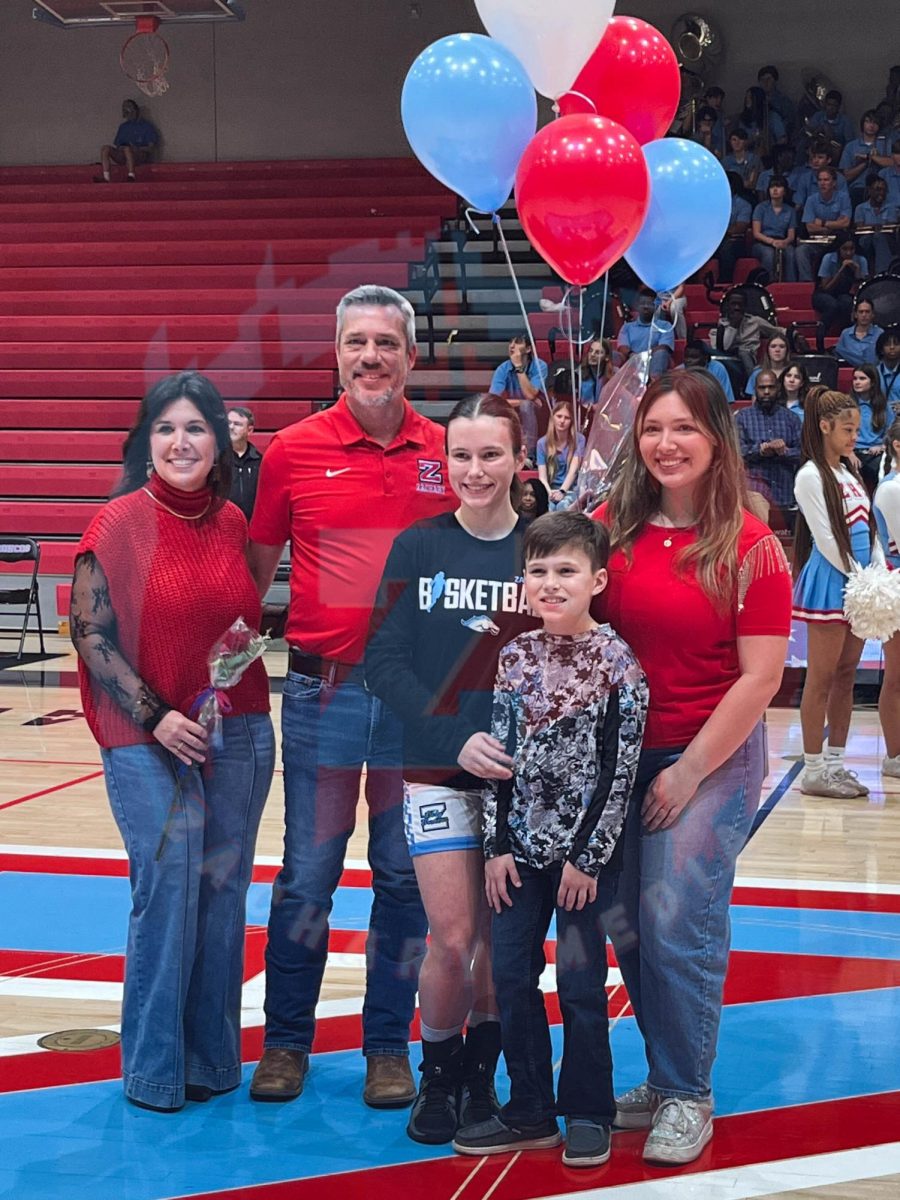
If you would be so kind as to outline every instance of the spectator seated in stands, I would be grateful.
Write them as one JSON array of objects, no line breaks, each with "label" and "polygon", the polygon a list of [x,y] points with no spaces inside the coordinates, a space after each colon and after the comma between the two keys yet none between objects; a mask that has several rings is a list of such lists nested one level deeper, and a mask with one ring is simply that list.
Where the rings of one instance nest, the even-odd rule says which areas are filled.
[{"label": "spectator seated in stands", "polygon": [[840,359],[852,366],[859,366],[876,363],[876,345],[884,330],[876,324],[874,306],[870,300],[863,298],[858,301],[853,312],[853,323],[842,331],[833,352]]},{"label": "spectator seated in stands", "polygon": [[723,158],[723,166],[726,172],[738,175],[744,188],[752,192],[761,167],[761,162],[759,156],[749,149],[749,132],[741,126],[737,126],[731,132],[729,138],[730,152]]},{"label": "spectator seated in stands", "polygon": [[792,361],[790,350],[786,336],[779,334],[775,334],[768,340],[761,364],[751,372],[744,389],[744,395],[750,397],[755,396],[756,383],[759,376],[764,370],[774,373],[779,382],[783,374]]},{"label": "spectator seated in stands", "polygon": [[762,371],[757,378],[754,404],[737,412],[735,416],[742,456],[746,465],[749,488],[764,496],[770,507],[769,525],[773,524],[773,509],[780,513],[784,525],[792,530],[794,517],[794,478],[799,466],[802,423],[799,417],[779,403],[779,382],[773,371]]},{"label": "spectator seated in stands", "polygon": [[860,136],[852,139],[844,146],[839,163],[839,167],[850,188],[851,198],[854,203],[858,203],[865,198],[867,177],[873,169],[888,167],[891,163],[890,149],[887,138],[880,133],[880,122],[876,110],[867,110],[863,115],[860,122]]},{"label": "spectator seated in stands", "polygon": [[843,100],[841,92],[837,90],[831,90],[825,95],[824,108],[813,114],[806,123],[806,133],[810,136],[823,136],[842,148],[854,138],[855,130],[851,118],[841,111]]},{"label": "spectator seated in stands", "polygon": [[584,435],[576,431],[572,400],[560,399],[555,403],[548,425],[547,434],[537,441],[537,465],[539,480],[548,491],[550,512],[570,508],[578,498],[575,485],[580,467],[585,455],[586,440]]},{"label": "spectator seated in stands", "polygon": [[582,356],[580,399],[582,405],[592,407],[597,403],[604,387],[614,373],[614,352],[611,340],[606,338],[595,338],[586,345]]},{"label": "spectator seated in stands", "polygon": [[871,499],[879,481],[880,470],[885,450],[885,436],[889,425],[887,401],[881,389],[877,370],[872,364],[854,367],[851,382],[850,395],[856,400],[860,413],[860,423],[855,448],[856,464]]},{"label": "spectator seated in stands", "polygon": [[768,273],[770,281],[795,282],[797,278],[795,239],[797,227],[797,216],[787,197],[788,184],[785,176],[773,175],[769,181],[766,201],[758,203],[752,214],[753,254]]},{"label": "spectator seated in stands", "polygon": [[[819,140],[811,144],[808,151],[807,165],[796,168],[790,181],[793,194],[793,202],[800,216],[809,197],[818,194],[818,173],[822,168],[832,166],[829,143]],[[849,195],[849,186],[842,173],[837,173],[836,178],[836,186],[838,191]]]},{"label": "spectator seated in stands", "polygon": [[758,352],[762,338],[786,334],[783,328],[772,324],[761,317],[746,312],[746,297],[739,288],[734,288],[725,298],[723,315],[717,325],[710,333],[710,343],[713,350],[719,353],[739,358],[746,376],[750,375],[756,366]]},{"label": "spectator seated in stands", "polygon": [[820,353],[824,352],[824,337],[848,325],[853,308],[853,297],[859,284],[869,273],[867,261],[857,253],[857,245],[852,235],[843,233],[835,240],[834,248],[823,256],[819,269],[817,285],[812,296],[813,307],[820,316],[817,334],[817,345]]},{"label": "spectator seated in stands", "polygon": [[733,403],[735,398],[730,376],[725,366],[719,361],[711,357],[706,346],[700,340],[694,340],[687,343],[684,352],[682,365],[674,369],[700,369],[708,371],[720,384],[729,403]]},{"label": "spectator seated in stands", "polygon": [[787,143],[779,145],[773,146],[771,153],[772,166],[766,168],[759,174],[756,184],[756,193],[758,201],[765,202],[769,197],[768,190],[769,184],[773,176],[781,176],[785,178],[790,196],[790,202],[795,203],[793,195],[795,181],[804,168],[795,167],[796,153],[794,147]]},{"label": "spectator seated in stands", "polygon": [[233,457],[230,498],[241,510],[249,522],[252,516],[257,490],[260,464],[262,460],[262,454],[248,439],[254,428],[254,419],[252,411],[247,407],[235,406],[226,410]]},{"label": "spectator seated in stands", "polygon": [[730,283],[733,279],[735,265],[738,258],[743,256],[745,248],[745,236],[752,217],[752,206],[744,195],[743,185],[739,174],[728,170],[727,175],[732,196],[730,221],[725,237],[718,247],[715,256],[718,261],[718,277],[721,282]]},{"label": "spectator seated in stands", "polygon": [[703,106],[713,110],[716,117],[713,133],[713,151],[721,161],[728,152],[727,127],[723,112],[724,107],[725,93],[721,87],[711,86],[706,91],[702,99]]},{"label": "spectator seated in stands", "polygon": [[723,157],[722,146],[723,139],[720,135],[717,126],[719,122],[719,116],[714,109],[704,104],[698,110],[696,114],[696,127],[693,133],[688,135],[691,140],[703,146],[717,157],[721,159]]},{"label": "spectator seated in stands", "polygon": [[[854,212],[854,219],[861,253],[866,257],[876,274],[886,271],[895,255],[900,249],[900,242],[896,227],[900,221],[900,204],[891,202],[888,198],[888,182],[878,175],[870,174],[868,178],[868,197],[866,201],[857,205]],[[894,226],[893,231],[883,232],[883,226]],[[869,229],[873,232],[862,232]]]},{"label": "spectator seated in stands", "polygon": [[518,506],[519,515],[528,523],[549,511],[549,499],[547,491],[539,478],[530,478],[523,481]]},{"label": "spectator seated in stands", "polygon": [[876,344],[877,368],[881,389],[887,400],[888,405],[893,408],[893,416],[900,415],[900,326],[894,325],[884,330]]},{"label": "spectator seated in stands", "polygon": [[750,87],[745,94],[743,110],[735,118],[735,126],[746,130],[748,137],[748,148],[756,154],[767,155],[772,145],[783,141],[786,136],[785,126],[779,114],[768,106],[766,95],[762,87]]},{"label": "spectator seated in stands", "polygon": [[620,363],[624,363],[631,354],[650,350],[650,378],[656,378],[668,369],[674,352],[675,334],[671,323],[654,314],[657,306],[656,294],[650,288],[642,287],[639,291],[637,299],[637,318],[625,323],[620,329],[617,342],[617,350]]},{"label": "spectator seated in stands", "polygon": [[778,397],[778,401],[802,420],[806,398],[810,385],[809,375],[804,365],[799,362],[792,362],[781,376]]},{"label": "spectator seated in stands", "polygon": [[900,134],[896,134],[891,144],[891,165],[881,169],[879,175],[888,184],[888,201],[893,204],[900,205]]},{"label": "spectator seated in stands", "polygon": [[833,167],[822,167],[817,174],[817,193],[809,197],[804,205],[802,221],[805,226],[807,238],[818,238],[818,242],[806,241],[802,239],[797,251],[797,267],[799,281],[812,281],[816,276],[820,262],[827,249],[826,236],[830,234],[836,236],[850,228],[850,207],[849,193],[837,191],[837,173]]},{"label": "spectator seated in stands", "polygon": [[141,118],[139,106],[134,100],[126,99],[122,105],[123,122],[118,126],[113,145],[104,145],[101,149],[101,159],[102,175],[95,177],[95,182],[111,182],[111,164],[125,165],[128,182],[135,182],[135,167],[150,160],[159,140],[158,132],[150,122]]},{"label": "spectator seated in stands", "polygon": [[518,334],[511,339],[508,349],[508,360],[497,367],[493,374],[490,386],[490,392],[507,400],[511,407],[517,410],[521,425],[528,459],[533,463],[538,439],[538,425],[537,412],[543,405],[545,383],[548,373],[548,364],[541,359],[535,359],[532,352],[530,340],[526,334]]},{"label": "spectator seated in stands", "polygon": [[758,70],[757,80],[765,95],[767,104],[770,111],[778,114],[787,133],[792,134],[796,122],[796,107],[791,99],[778,89],[779,73],[776,67],[772,65],[765,65]]}]

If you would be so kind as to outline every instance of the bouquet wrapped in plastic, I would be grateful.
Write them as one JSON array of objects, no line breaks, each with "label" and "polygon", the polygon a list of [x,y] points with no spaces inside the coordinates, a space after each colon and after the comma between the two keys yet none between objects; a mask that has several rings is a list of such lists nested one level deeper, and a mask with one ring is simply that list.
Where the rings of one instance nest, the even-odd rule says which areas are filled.
[{"label": "bouquet wrapped in plastic", "polygon": [[265,650],[268,640],[250,626],[240,616],[209,651],[208,662],[210,686],[199,693],[195,698],[188,715],[207,730],[210,750],[220,749],[222,744],[222,718],[232,710],[226,690],[236,685],[246,670]]}]

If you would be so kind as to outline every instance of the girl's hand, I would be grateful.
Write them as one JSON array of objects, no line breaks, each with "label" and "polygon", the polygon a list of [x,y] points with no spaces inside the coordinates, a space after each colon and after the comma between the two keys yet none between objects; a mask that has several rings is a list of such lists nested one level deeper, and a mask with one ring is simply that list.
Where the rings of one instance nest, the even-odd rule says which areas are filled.
[{"label": "girl's hand", "polygon": [[667,828],[673,825],[694,796],[701,781],[696,775],[683,765],[683,759],[662,771],[653,781],[648,791],[642,806],[642,819],[648,833]]},{"label": "girl's hand", "polygon": [[168,712],[159,722],[153,732],[153,737],[180,761],[189,767],[204,762],[207,743],[207,733],[203,726],[190,720],[179,712],[173,709]]},{"label": "girl's hand", "polygon": [[554,489],[550,494],[550,498],[554,503],[561,501],[564,493],[559,489]]},{"label": "girl's hand", "polygon": [[512,854],[505,854],[492,859],[488,859],[485,864],[485,887],[488,904],[499,914],[502,910],[501,902],[511,907],[512,903],[507,884],[508,879],[516,888],[521,887],[521,881],[516,868]]}]

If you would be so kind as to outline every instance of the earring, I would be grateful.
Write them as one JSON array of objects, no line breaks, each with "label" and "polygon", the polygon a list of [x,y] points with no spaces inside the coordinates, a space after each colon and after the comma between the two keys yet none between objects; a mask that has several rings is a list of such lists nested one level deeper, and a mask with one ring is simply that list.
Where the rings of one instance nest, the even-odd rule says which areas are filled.
[{"label": "earring", "polygon": [[148,460],[146,464],[146,476],[149,480],[153,473],[153,465],[151,460]]}]

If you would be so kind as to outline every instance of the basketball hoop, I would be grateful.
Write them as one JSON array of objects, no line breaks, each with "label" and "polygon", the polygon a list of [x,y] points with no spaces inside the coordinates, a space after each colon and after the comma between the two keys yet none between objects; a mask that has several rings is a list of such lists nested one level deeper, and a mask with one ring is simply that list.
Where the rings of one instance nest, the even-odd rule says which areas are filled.
[{"label": "basketball hoop", "polygon": [[136,20],[136,31],[126,41],[120,53],[120,66],[124,73],[148,96],[157,96],[167,92],[169,85],[166,75],[169,59],[169,48],[165,40],[158,34],[159,18],[151,16],[138,16]]}]

